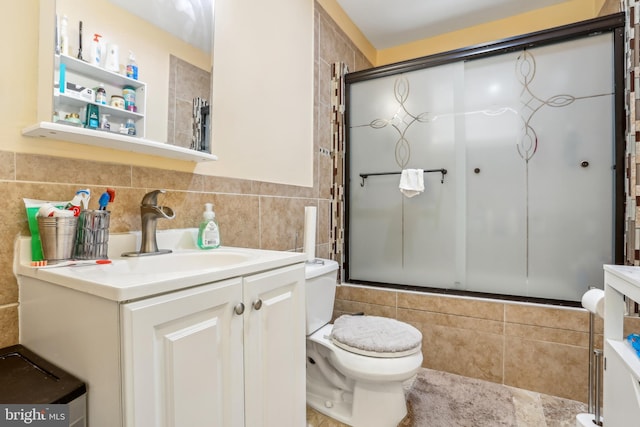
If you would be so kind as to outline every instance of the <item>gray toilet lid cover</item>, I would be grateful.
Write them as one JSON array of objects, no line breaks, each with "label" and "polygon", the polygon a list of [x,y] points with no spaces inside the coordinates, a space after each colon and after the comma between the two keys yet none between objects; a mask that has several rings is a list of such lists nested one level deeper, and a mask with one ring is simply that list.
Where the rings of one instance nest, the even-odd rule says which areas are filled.
[{"label": "gray toilet lid cover", "polygon": [[422,335],[418,329],[406,323],[394,319],[375,316],[351,315],[343,315],[336,319],[332,328],[331,339],[337,346],[356,353],[380,357],[399,357],[414,353],[421,347]]}]

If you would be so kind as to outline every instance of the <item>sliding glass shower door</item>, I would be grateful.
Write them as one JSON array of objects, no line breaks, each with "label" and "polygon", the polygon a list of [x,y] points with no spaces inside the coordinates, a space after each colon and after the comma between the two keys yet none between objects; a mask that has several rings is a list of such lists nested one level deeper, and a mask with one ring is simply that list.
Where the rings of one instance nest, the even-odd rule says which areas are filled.
[{"label": "sliding glass shower door", "polygon": [[[461,61],[349,84],[348,89],[348,280],[575,301],[591,286],[602,283],[602,264],[613,262],[614,228],[614,107],[613,38],[609,33],[468,61]],[[425,192],[409,199],[398,190],[400,171],[404,169],[424,169]]]}]

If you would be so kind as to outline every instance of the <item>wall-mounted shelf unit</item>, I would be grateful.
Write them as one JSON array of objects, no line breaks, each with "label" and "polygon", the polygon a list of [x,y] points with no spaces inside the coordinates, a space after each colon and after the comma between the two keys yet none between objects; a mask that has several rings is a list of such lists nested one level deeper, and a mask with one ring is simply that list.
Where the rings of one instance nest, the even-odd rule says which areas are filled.
[{"label": "wall-mounted shelf unit", "polygon": [[196,162],[212,161],[217,160],[217,156],[208,153],[136,137],[110,132],[106,132],[50,122],[41,122],[23,129],[22,134],[26,136],[35,137],[51,138],[76,143],[138,153],[154,155],[163,157]]},{"label": "wall-mounted shelf unit", "polygon": [[[145,117],[147,88],[145,83],[65,55],[54,55],[54,77],[53,106],[54,114],[63,120],[66,114],[77,113],[84,121],[84,110],[89,105],[98,106],[100,121],[105,113],[111,125],[111,131],[117,133],[120,127],[125,125],[128,120],[132,120],[135,125],[135,137],[146,138],[146,124]],[[119,108],[109,105],[113,95],[123,97],[125,87],[133,97],[132,109]],[[97,87],[101,87],[106,91],[105,100],[106,104],[97,101],[95,94]],[[82,97],[73,89],[77,87],[83,88],[89,91],[88,97]],[[57,119],[52,117],[51,121],[55,122]]]},{"label": "wall-mounted shelf unit", "polygon": [[[218,157],[209,153],[146,139],[146,119],[145,115],[146,95],[146,84],[142,82],[65,55],[55,55],[53,63],[54,86],[52,95],[52,113],[56,112],[61,121],[56,121],[52,114],[48,120],[42,121],[23,129],[22,134],[26,136],[48,138],[86,145],[95,146],[168,158],[196,162],[216,161]],[[89,104],[98,105],[100,116],[107,113],[112,131],[86,128],[63,123],[66,113],[78,113],[82,118],[82,110]],[[107,105],[95,103],[95,97],[84,99],[66,90],[61,91],[61,85],[66,87],[66,81],[91,89],[104,85],[107,95]],[[136,93],[135,102],[138,111],[132,111],[108,105],[112,95],[122,96],[124,87],[134,88]],[[130,119],[134,121],[136,128],[136,136],[118,133],[120,126]]]}]

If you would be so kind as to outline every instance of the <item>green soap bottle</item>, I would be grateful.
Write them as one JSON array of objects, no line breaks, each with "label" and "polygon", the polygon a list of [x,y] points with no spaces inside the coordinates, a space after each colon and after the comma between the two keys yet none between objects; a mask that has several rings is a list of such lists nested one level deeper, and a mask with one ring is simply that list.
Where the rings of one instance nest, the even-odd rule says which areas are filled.
[{"label": "green soap bottle", "polygon": [[202,249],[211,249],[218,248],[221,243],[219,227],[217,221],[216,221],[212,203],[205,203],[205,210],[203,213],[203,220],[200,224],[199,228],[197,244]]}]

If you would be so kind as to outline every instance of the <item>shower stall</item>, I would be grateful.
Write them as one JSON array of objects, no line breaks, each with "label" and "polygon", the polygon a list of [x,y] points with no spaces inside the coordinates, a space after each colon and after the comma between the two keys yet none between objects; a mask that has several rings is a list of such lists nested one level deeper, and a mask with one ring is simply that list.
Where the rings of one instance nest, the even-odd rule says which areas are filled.
[{"label": "shower stall", "polygon": [[[624,182],[623,19],[619,14],[560,28],[346,75],[345,217],[345,280],[350,282],[419,289],[574,302],[591,286],[602,286],[602,264],[622,263],[624,226]],[[424,191],[409,199],[398,190],[401,170],[423,169]]]}]

